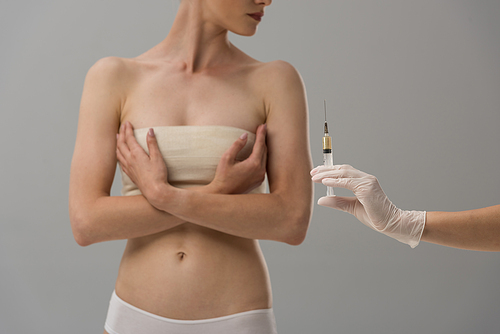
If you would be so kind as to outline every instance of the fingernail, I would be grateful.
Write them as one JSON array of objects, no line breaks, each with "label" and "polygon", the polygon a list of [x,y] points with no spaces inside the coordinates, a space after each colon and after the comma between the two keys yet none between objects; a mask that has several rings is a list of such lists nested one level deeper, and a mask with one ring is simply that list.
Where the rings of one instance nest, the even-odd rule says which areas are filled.
[{"label": "fingernail", "polygon": [[247,134],[246,132],[242,134],[239,138],[243,140],[245,140],[248,136],[248,132]]},{"label": "fingernail", "polygon": [[118,132],[116,135],[116,139],[118,140],[119,136]]},{"label": "fingernail", "polygon": [[153,128],[150,128],[148,132],[148,133],[150,137],[154,137],[155,136]]},{"label": "fingernail", "polygon": [[267,123],[264,123],[264,130],[268,131],[267,130]]}]

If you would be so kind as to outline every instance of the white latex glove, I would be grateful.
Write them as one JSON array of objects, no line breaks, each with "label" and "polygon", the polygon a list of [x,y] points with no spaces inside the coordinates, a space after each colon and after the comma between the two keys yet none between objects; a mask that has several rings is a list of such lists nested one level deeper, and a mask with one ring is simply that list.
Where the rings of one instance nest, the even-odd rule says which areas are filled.
[{"label": "white latex glove", "polygon": [[344,188],[351,190],[356,197],[345,197],[333,196],[323,197],[318,200],[318,204],[347,212],[353,215],[364,224],[373,229],[409,245],[413,248],[418,245],[424,228],[426,215],[426,211],[405,211],[397,208],[388,198],[383,191],[376,177],[358,170],[348,165],[336,165],[331,167],[319,166],[311,170],[312,180],[317,183],[322,183],[326,186]]}]

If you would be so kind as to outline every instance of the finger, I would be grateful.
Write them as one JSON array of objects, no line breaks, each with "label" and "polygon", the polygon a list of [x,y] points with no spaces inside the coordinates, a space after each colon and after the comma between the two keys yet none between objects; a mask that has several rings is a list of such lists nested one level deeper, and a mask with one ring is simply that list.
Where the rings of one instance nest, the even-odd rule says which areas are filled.
[{"label": "finger", "polygon": [[311,177],[319,172],[328,170],[332,170],[335,166],[331,166],[327,167],[323,165],[318,165],[310,171]]},{"label": "finger", "polygon": [[262,160],[265,155],[267,158],[267,148],[266,141],[267,129],[267,125],[265,124],[261,124],[257,129],[255,142],[252,151],[252,153],[249,158]]},{"label": "finger", "polygon": [[119,149],[118,147],[116,150],[116,156],[118,161],[122,166],[126,164],[126,160],[125,158]]},{"label": "finger", "polygon": [[313,176],[319,173],[324,172],[336,170],[345,169],[350,167],[352,166],[346,165],[337,165],[329,166],[319,165],[317,166],[311,170],[310,174]]},{"label": "finger", "polygon": [[125,141],[130,151],[135,151],[143,153],[143,152],[146,153],[144,149],[140,146],[135,137],[133,127],[129,121],[125,122],[125,131],[124,133],[125,137]]},{"label": "finger", "polygon": [[154,129],[150,128],[148,132],[146,140],[147,140],[147,144],[149,152],[149,155],[150,159],[155,161],[159,159],[163,159],[162,155],[159,149],[156,136],[155,137]]},{"label": "finger", "polygon": [[245,132],[226,150],[222,157],[227,163],[233,163],[236,159],[238,153],[243,149],[247,142],[248,138],[248,133]]},{"label": "finger", "polygon": [[354,169],[352,166],[345,164],[341,165],[337,165],[329,166],[319,165],[315,167],[315,168],[311,170],[311,175],[313,175],[317,174],[321,172],[332,171],[337,170],[341,170]]},{"label": "finger", "polygon": [[261,156],[261,168],[266,168],[267,164],[268,150],[266,138],[267,138],[267,124],[263,124],[262,129],[263,127],[263,140]]},{"label": "finger", "polygon": [[323,179],[328,178],[335,178],[348,177],[343,171],[339,170],[327,170],[329,171],[325,171],[319,172],[311,177],[312,181],[317,183],[321,183]]},{"label": "finger", "polygon": [[337,178],[341,177],[341,173],[339,171],[335,171],[329,170],[331,171],[327,171],[319,172],[311,177],[312,181],[317,183],[321,183],[323,179],[328,178]]},{"label": "finger", "polygon": [[129,171],[127,165],[126,160],[120,152],[118,149],[116,152],[117,153],[117,157],[119,164],[119,165],[121,169],[126,175],[130,177],[129,175]]},{"label": "finger", "polygon": [[322,197],[317,201],[318,205],[328,207],[346,212],[353,214],[354,213],[354,209],[358,200],[357,198],[353,197],[328,196]]},{"label": "finger", "polygon": [[358,170],[351,167],[352,168],[345,168],[333,169],[322,171],[317,172],[316,174],[312,176],[312,181],[317,182],[323,179],[328,178],[361,178],[369,176],[369,175],[363,172]]},{"label": "finger", "polygon": [[261,134],[262,132],[262,143],[261,147],[262,149],[261,156],[263,161],[265,161],[267,158],[267,141],[266,143],[267,135],[267,124],[263,124],[262,127]]},{"label": "finger", "polygon": [[314,168],[310,171],[310,175],[313,176],[318,172],[318,167],[320,166],[318,166]]},{"label": "finger", "polygon": [[119,134],[118,132],[117,146],[117,150],[118,148],[124,157],[128,157],[130,153],[130,151],[128,145],[126,144],[125,137],[125,126],[123,123],[120,127]]},{"label": "finger", "polygon": [[262,165],[261,167],[265,168],[267,165],[268,150],[267,143],[267,124],[264,124],[263,129],[264,127],[264,139],[262,157]]},{"label": "finger", "polygon": [[268,151],[267,149],[267,145],[266,145],[264,150],[263,151],[263,155],[261,161],[261,168],[264,168],[265,169],[267,165],[267,155],[268,157],[267,153]]},{"label": "finger", "polygon": [[357,179],[347,178],[326,178],[322,180],[322,182],[325,186],[338,188],[342,188],[350,190],[354,192],[355,189],[357,184],[358,184]]}]

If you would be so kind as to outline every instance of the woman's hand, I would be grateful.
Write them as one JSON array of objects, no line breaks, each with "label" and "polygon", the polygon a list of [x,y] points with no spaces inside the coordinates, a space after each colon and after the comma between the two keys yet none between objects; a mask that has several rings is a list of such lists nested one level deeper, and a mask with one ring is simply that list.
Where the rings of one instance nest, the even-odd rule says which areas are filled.
[{"label": "woman's hand", "polygon": [[155,203],[155,198],[157,198],[160,187],[168,185],[168,177],[167,168],[160,151],[157,142],[153,129],[151,128],[148,132],[146,140],[148,146],[149,156],[145,151],[138,143],[133,134],[133,128],[130,122],[125,122],[121,127],[117,139],[117,146],[116,153],[122,169],[138,187],[144,196],[153,206],[158,207]]},{"label": "woman's hand", "polygon": [[240,194],[247,193],[254,189],[264,181],[266,172],[267,153],[266,136],[266,125],[262,124],[257,128],[255,141],[251,155],[243,161],[237,161],[236,156],[244,147],[247,141],[248,136],[246,132],[230,146],[228,150],[223,154],[217,167],[215,177],[209,185],[215,189],[217,193],[230,194]]},{"label": "woman's hand", "polygon": [[401,242],[409,244],[412,248],[417,246],[420,240],[425,222],[425,212],[419,211],[406,211],[399,209],[391,202],[382,189],[376,177],[356,169],[348,165],[338,165],[330,167],[319,166],[311,170],[312,180],[317,183],[322,183],[327,186],[345,188],[351,190],[356,197],[347,197],[331,196],[323,197],[318,200],[318,204],[347,212],[353,215],[365,225],[377,231],[396,239]]},{"label": "woman's hand", "polygon": [[[149,156],[138,143],[133,134],[133,126],[127,121],[121,126],[117,139],[117,148],[116,153],[122,169],[137,186],[152,205],[159,209],[161,203],[155,203],[160,196],[159,192],[165,190],[164,186],[168,185],[167,168],[157,144],[153,129],[149,130],[146,140],[148,146]],[[246,144],[248,135],[244,134],[230,146],[221,158],[214,179],[205,190],[207,192],[227,194],[240,194],[249,192],[261,184],[265,179],[267,157],[266,134],[266,127],[264,124],[257,127],[256,138],[252,153],[245,161],[237,161],[236,156]]]}]

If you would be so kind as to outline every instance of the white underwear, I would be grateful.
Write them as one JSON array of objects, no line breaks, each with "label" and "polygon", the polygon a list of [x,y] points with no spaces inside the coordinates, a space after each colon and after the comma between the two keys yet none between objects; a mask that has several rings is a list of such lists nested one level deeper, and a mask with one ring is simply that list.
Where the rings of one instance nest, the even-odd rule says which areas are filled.
[{"label": "white underwear", "polygon": [[272,309],[262,309],[249,311],[221,317],[199,320],[179,320],[166,318],[147,312],[127,303],[121,299],[113,291],[105,325],[105,330],[110,334],[196,334],[201,333],[208,334],[277,334],[275,319],[274,314]]}]

